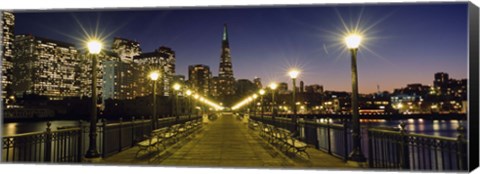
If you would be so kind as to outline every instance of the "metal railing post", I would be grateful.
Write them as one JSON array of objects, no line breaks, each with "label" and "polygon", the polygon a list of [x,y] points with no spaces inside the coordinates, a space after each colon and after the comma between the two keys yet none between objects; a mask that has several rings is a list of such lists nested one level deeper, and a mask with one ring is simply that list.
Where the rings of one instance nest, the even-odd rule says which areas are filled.
[{"label": "metal railing post", "polygon": [[45,162],[51,162],[51,148],[52,142],[51,127],[50,129],[51,124],[49,120],[47,123],[47,126],[45,134],[45,147],[44,158]]},{"label": "metal railing post", "polygon": [[121,116],[119,119],[119,126],[118,130],[119,132],[118,136],[119,134],[118,140],[119,138],[118,147],[118,151],[120,152],[122,149],[122,129],[123,125],[122,127],[123,118]]},{"label": "metal railing post", "polygon": [[132,143],[131,147],[133,147],[135,143],[135,134],[136,136],[135,131],[135,117],[133,116],[131,120],[132,137],[131,141]]},{"label": "metal railing post", "polygon": [[409,144],[408,140],[409,140],[407,131],[405,127],[406,126],[405,122],[401,122],[400,124],[401,130],[401,153],[401,165],[402,169],[410,169],[409,151]]},{"label": "metal railing post", "polygon": [[328,149],[328,153],[331,155],[332,154],[331,149],[331,140],[330,129],[330,125],[328,117],[327,120],[327,137]]},{"label": "metal railing post", "polygon": [[102,150],[101,154],[103,158],[105,157],[106,153],[106,131],[107,133],[106,128],[106,119],[104,119],[106,118],[102,119],[102,142],[101,140],[102,144]]},{"label": "metal railing post", "polygon": [[83,156],[82,153],[83,145],[82,147],[83,143],[82,140],[83,132],[83,128],[81,120],[79,120],[79,128],[80,128],[78,137],[77,142],[77,162],[81,162],[82,156]]},{"label": "metal railing post", "polygon": [[348,140],[347,136],[348,132],[347,119],[344,119],[343,128],[344,126],[344,138],[343,136],[344,142],[344,162],[347,162],[348,160],[348,152],[349,154],[348,147]]},{"label": "metal railing post", "polygon": [[372,131],[368,131],[368,162],[369,168],[374,168],[373,150],[373,138],[374,138],[372,133],[370,132]]},{"label": "metal railing post", "polygon": [[457,153],[458,169],[461,170],[467,170],[467,156],[468,156],[466,152],[467,148],[467,144],[465,138],[465,129],[463,126],[461,120],[459,123],[459,128],[458,126],[457,130],[459,134],[457,137]]}]

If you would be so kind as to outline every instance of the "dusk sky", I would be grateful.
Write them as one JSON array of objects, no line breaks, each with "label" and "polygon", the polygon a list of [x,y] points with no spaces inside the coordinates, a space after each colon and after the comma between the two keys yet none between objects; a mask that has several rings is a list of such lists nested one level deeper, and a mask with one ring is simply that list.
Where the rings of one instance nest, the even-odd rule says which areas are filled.
[{"label": "dusk sky", "polygon": [[162,45],[172,48],[176,52],[177,64],[177,73],[187,75],[187,66],[194,64],[205,64],[210,66],[214,76],[218,75],[223,24],[227,24],[228,28],[234,75],[236,79],[252,79],[257,76],[261,78],[264,85],[271,81],[292,83],[286,74],[289,68],[295,66],[303,71],[298,80],[304,81],[306,85],[313,84],[323,85],[326,90],[351,91],[350,55],[342,41],[341,35],[345,32],[344,21],[348,28],[353,28],[358,24],[360,30],[364,31],[365,39],[359,50],[358,60],[359,88],[360,93],[371,93],[377,91],[377,84],[383,90],[391,91],[411,83],[420,83],[431,86],[435,72],[448,72],[453,79],[467,78],[467,3],[442,3],[438,4],[393,5],[289,6],[291,7],[272,6],[232,8],[142,9],[112,9],[100,11],[54,11],[16,12],[15,34],[30,34],[75,44],[80,49],[83,43],[78,38],[86,38],[81,26],[92,34],[97,26],[104,35],[111,33],[106,41],[111,42],[114,36],[139,41],[143,52],[150,52]]}]

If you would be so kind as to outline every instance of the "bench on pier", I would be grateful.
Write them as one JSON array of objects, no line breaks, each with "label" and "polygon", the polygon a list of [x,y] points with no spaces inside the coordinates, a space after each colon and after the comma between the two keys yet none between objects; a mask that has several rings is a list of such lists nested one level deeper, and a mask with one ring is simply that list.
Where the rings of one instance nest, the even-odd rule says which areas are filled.
[{"label": "bench on pier", "polygon": [[306,150],[308,146],[306,143],[301,141],[294,137],[293,133],[286,129],[280,128],[278,128],[274,126],[269,124],[265,124],[261,122],[258,122],[259,126],[259,132],[260,136],[265,138],[271,144],[278,146],[281,151],[285,151],[285,153],[292,151],[295,155],[301,154],[305,154],[308,159],[310,159],[310,157]]},{"label": "bench on pier", "polygon": [[164,135],[167,131],[167,128],[160,128],[162,129],[157,129],[151,132],[150,135],[146,136],[143,137],[146,139],[137,143],[137,147],[139,147],[139,149],[136,154],[135,156],[138,157],[138,155],[142,152],[150,153],[155,152],[160,150],[161,149],[157,146],[161,145],[165,150],[166,147],[164,143],[165,143],[165,140]]}]

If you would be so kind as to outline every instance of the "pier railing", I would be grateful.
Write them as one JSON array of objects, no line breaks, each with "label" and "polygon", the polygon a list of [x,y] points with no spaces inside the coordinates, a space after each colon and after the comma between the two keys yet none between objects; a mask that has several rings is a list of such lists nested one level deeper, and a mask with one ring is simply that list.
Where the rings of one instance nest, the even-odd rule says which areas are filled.
[{"label": "pier railing", "polygon": [[[468,142],[465,138],[465,131],[461,123],[458,130],[460,135],[456,138],[410,133],[405,128],[405,123],[400,123],[401,128],[369,127],[361,126],[361,132],[362,138],[361,143],[363,153],[367,159],[367,164],[371,168],[410,170],[423,170],[452,171],[467,170],[467,146]],[[349,127],[349,120],[342,119],[341,124],[332,123],[328,118],[323,122],[318,121],[321,119],[306,119],[300,118],[298,121],[298,135],[301,140],[319,150],[323,151],[347,161],[349,152],[353,149],[351,130]],[[271,116],[255,116],[250,119],[294,131],[294,124],[289,116],[277,116],[273,120]]]},{"label": "pier railing", "polygon": [[52,131],[50,128],[50,123],[48,123],[46,131],[42,132],[35,132],[15,135],[13,136],[6,136],[2,138],[2,162],[14,162],[18,161],[23,162],[53,162],[57,163],[64,162],[76,162],[81,160],[82,156],[82,130],[79,128],[72,128]]},{"label": "pier railing", "polygon": [[[66,162],[81,162],[88,148],[89,140],[89,132],[88,125],[82,125],[74,127],[58,127],[56,131],[50,128],[51,125],[48,121],[46,131],[28,133],[2,137],[2,153],[1,162],[53,162],[57,163]],[[142,119],[136,120],[133,117],[131,121],[124,121],[121,119],[117,122],[109,123],[103,120],[97,124],[97,148],[102,157],[107,157],[134,146],[138,142],[144,140],[144,135],[148,134],[151,130],[151,120]],[[157,126],[161,127],[166,127],[174,124],[188,122],[186,121],[201,119],[201,116],[180,116],[178,120],[174,117],[159,118]]]}]

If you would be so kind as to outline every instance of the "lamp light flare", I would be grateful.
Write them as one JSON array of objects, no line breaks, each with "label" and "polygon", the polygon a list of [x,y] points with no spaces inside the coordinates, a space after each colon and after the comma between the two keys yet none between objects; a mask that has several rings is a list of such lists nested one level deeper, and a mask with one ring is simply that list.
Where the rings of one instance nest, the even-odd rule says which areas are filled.
[{"label": "lamp light flare", "polygon": [[100,53],[100,52],[102,48],[102,43],[97,40],[92,40],[87,43],[87,47],[89,51],[90,54],[96,54]]},{"label": "lamp light flare", "polygon": [[276,89],[278,85],[275,83],[273,82],[269,84],[270,89],[275,90]]},{"label": "lamp light flare", "polygon": [[260,88],[259,93],[260,95],[264,95],[265,94],[265,90],[261,89]]},{"label": "lamp light flare", "polygon": [[150,79],[154,81],[158,80],[159,76],[159,73],[156,71],[152,72],[149,74]]},{"label": "lamp light flare", "polygon": [[173,89],[177,91],[180,90],[181,86],[180,84],[176,83],[173,85]]},{"label": "lamp light flare", "polygon": [[191,90],[187,90],[186,93],[189,97],[192,93],[192,91]]},{"label": "lamp light flare", "polygon": [[293,79],[296,79],[300,73],[301,72],[295,69],[293,69],[288,72],[289,76]]},{"label": "lamp light flare", "polygon": [[353,49],[358,48],[362,40],[362,37],[360,35],[356,34],[351,34],[346,37],[345,38],[345,42],[347,46],[349,49]]}]

